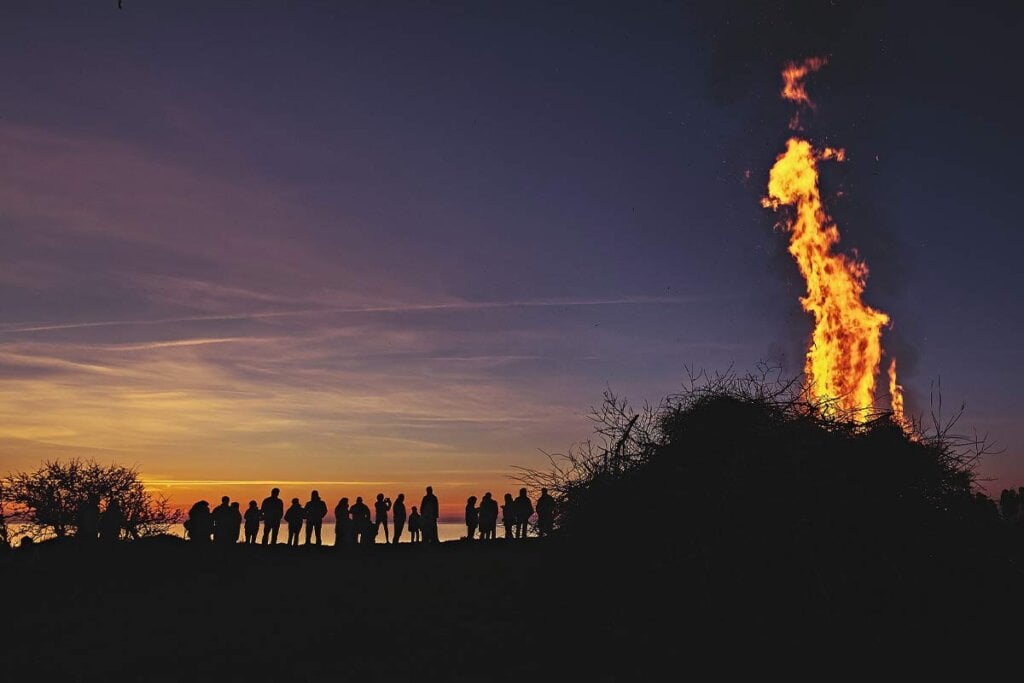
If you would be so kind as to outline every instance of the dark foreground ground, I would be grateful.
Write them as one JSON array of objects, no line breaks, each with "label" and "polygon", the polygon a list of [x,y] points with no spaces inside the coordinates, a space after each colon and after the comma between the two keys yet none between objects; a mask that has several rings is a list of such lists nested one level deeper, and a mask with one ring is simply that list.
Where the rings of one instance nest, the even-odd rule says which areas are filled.
[{"label": "dark foreground ground", "polygon": [[[800,568],[790,558],[737,551],[734,557],[655,561],[636,549],[627,553],[613,547],[582,549],[547,540],[465,542],[358,549],[265,547],[196,548],[174,538],[155,538],[103,550],[83,550],[72,543],[40,545],[1,557],[0,680],[7,681],[400,681],[645,681],[713,671],[716,678],[738,668],[791,673],[821,665],[832,671],[896,655],[917,661],[915,670],[956,659],[988,658],[1019,649],[1023,579],[1017,566],[979,567],[968,561],[940,569],[906,566],[880,577],[842,562]],[[1015,623],[1010,632],[1001,620],[1009,614]]]}]

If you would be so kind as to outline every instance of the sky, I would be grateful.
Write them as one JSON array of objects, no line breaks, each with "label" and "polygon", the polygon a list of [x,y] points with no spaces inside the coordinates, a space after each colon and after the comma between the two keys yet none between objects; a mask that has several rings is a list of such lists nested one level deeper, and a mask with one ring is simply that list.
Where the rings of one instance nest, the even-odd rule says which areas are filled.
[{"label": "sky", "polygon": [[457,515],[467,496],[518,490],[517,468],[547,468],[548,457],[592,436],[588,413],[607,389],[641,406],[682,389],[690,371],[752,371],[761,362],[800,372],[811,323],[798,302],[804,286],[773,213],[761,206],[770,166],[785,146],[792,107],[778,96],[785,61],[827,54],[829,64],[806,82],[817,108],[801,119],[810,140],[846,149],[847,162],[822,166],[824,199],[841,232],[840,248],[868,264],[865,300],[893,318],[881,343],[898,361],[910,415],[948,419],[964,408],[955,430],[985,437],[995,451],[978,464],[979,482],[991,492],[1024,485],[1022,247],[1019,213],[1024,109],[1019,96],[1021,9],[905,3],[714,2],[540,3],[155,2],[91,1],[6,3],[0,16],[0,471],[31,469],[46,459],[82,457],[137,466],[150,487],[185,507],[197,498],[260,499],[273,484],[304,501],[314,487],[326,498],[405,494],[414,503],[431,484],[449,515]]}]

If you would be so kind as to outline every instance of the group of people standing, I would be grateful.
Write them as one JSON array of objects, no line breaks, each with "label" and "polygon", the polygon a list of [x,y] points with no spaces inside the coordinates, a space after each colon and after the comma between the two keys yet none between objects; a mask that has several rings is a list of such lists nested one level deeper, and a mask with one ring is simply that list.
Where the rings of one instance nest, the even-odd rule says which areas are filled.
[{"label": "group of people standing", "polygon": [[505,493],[503,502],[500,506],[490,491],[484,494],[478,505],[476,496],[468,497],[465,509],[466,539],[473,539],[479,532],[479,538],[485,540],[496,538],[497,523],[500,509],[504,530],[504,537],[508,539],[522,539],[527,537],[529,521],[536,511],[538,536],[546,538],[553,530],[555,501],[546,488],[542,488],[535,507],[529,496],[526,488],[521,488],[517,497],[513,498],[512,493]]},{"label": "group of people standing", "polygon": [[[309,499],[304,505],[295,497],[286,511],[279,489],[275,487],[260,505],[252,499],[243,514],[238,503],[223,495],[221,504],[211,510],[208,501],[200,500],[191,507],[185,525],[189,540],[201,543],[237,544],[244,527],[244,544],[256,544],[262,523],[262,545],[277,544],[282,521],[286,526],[288,546],[299,546],[300,535],[305,525],[305,544],[321,545],[323,521],[329,509],[317,490],[313,490]],[[400,493],[393,502],[382,493],[378,493],[371,509],[359,495],[351,505],[348,497],[341,498],[334,509],[337,546],[373,544],[382,530],[386,543],[398,544],[407,527],[411,542],[438,543],[439,500],[428,485],[419,506],[413,506],[407,512],[404,493]],[[393,535],[389,534],[388,515],[393,523]]]}]

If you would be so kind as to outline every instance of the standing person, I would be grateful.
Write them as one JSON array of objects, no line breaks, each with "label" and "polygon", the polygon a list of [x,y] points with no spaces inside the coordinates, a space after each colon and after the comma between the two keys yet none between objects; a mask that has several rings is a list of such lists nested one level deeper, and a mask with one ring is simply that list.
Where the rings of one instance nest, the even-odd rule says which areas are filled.
[{"label": "standing person", "polygon": [[221,504],[217,506],[212,510],[213,534],[213,541],[218,545],[223,545],[233,542],[230,536],[231,530],[231,516],[230,497],[225,495],[221,499]]},{"label": "standing person", "polygon": [[372,526],[369,507],[363,501],[362,496],[357,496],[356,501],[351,507],[350,511],[352,520],[354,541],[356,545],[366,545]]},{"label": "standing person", "polygon": [[[86,499],[82,500],[76,511],[76,530],[75,537],[79,542],[91,544],[98,540],[100,515],[99,504],[100,496],[92,494]],[[5,541],[0,538],[0,549],[5,545]],[[2,510],[0,510],[0,523],[2,523]]]},{"label": "standing person", "polygon": [[424,543],[432,544],[438,542],[438,532],[439,502],[437,497],[433,492],[432,486],[427,486],[425,495],[422,498],[419,510],[421,517],[421,524],[423,539]]},{"label": "standing person", "polygon": [[245,544],[255,544],[259,528],[261,514],[256,501],[251,499],[244,515]]},{"label": "standing person", "polygon": [[527,493],[526,487],[519,489],[519,494],[514,502],[514,516],[516,528],[516,538],[523,539],[527,538],[528,524],[529,520],[534,511],[532,502]]},{"label": "standing person", "polygon": [[185,527],[189,537],[189,540],[197,543],[206,544],[211,541],[212,527],[212,518],[208,501],[201,500],[192,505],[188,513],[188,517],[185,523]]},{"label": "standing person", "polygon": [[504,538],[510,539],[515,537],[515,523],[514,500],[511,493],[506,492],[501,507],[502,519],[504,527]]},{"label": "standing person", "polygon": [[374,522],[376,535],[383,526],[385,543],[389,543],[387,517],[392,505],[391,497],[385,497],[383,493],[378,493],[374,504],[375,514]]},{"label": "standing person", "polygon": [[421,532],[421,516],[416,506],[412,506],[408,520],[408,524],[410,535],[410,542],[415,543],[419,543],[422,541]]},{"label": "standing person", "polygon": [[99,537],[101,541],[112,542],[119,540],[122,527],[124,523],[124,515],[121,509],[120,505],[116,499],[110,499],[107,504],[106,508],[102,514],[99,521]]},{"label": "standing person", "polygon": [[393,505],[392,511],[394,527],[394,532],[393,543],[398,544],[406,522],[407,517],[405,503],[405,497],[404,493],[399,493]]},{"label": "standing person", "polygon": [[322,545],[322,521],[328,512],[326,503],[321,499],[317,490],[311,491],[311,498],[306,504],[304,510],[304,514],[306,522],[305,539],[305,545],[311,544],[311,539],[315,534],[315,545]]},{"label": "standing person", "polygon": [[228,537],[231,539],[225,542],[232,544],[237,544],[241,533],[242,519],[242,514],[240,510],[240,505],[238,501],[233,501],[230,506],[229,525]]},{"label": "standing person", "polygon": [[547,537],[553,531],[555,500],[548,492],[548,488],[542,488],[541,493],[536,503],[538,534],[541,537]]},{"label": "standing person", "polygon": [[349,501],[347,497],[342,497],[334,510],[336,535],[335,546],[339,547],[347,545],[351,542],[351,531],[352,523],[350,518]]},{"label": "standing person", "polygon": [[480,538],[490,540],[495,538],[498,513],[498,505],[491,492],[486,492],[481,501],[479,509],[479,520]]},{"label": "standing person", "polygon": [[473,540],[478,527],[480,515],[480,509],[476,506],[477,497],[473,495],[468,497],[465,509],[465,522],[467,530],[466,540]]},{"label": "standing person", "polygon": [[280,489],[275,487],[271,491],[270,495],[263,500],[260,510],[262,518],[264,522],[264,529],[262,539],[262,545],[268,545],[268,537],[270,544],[276,544],[280,525],[284,512],[284,505],[283,500],[279,498]]},{"label": "standing person", "polygon": [[288,532],[287,545],[292,546],[299,546],[299,535],[301,530],[304,517],[304,512],[302,507],[298,498],[293,498],[290,506],[284,516],[288,526]]}]

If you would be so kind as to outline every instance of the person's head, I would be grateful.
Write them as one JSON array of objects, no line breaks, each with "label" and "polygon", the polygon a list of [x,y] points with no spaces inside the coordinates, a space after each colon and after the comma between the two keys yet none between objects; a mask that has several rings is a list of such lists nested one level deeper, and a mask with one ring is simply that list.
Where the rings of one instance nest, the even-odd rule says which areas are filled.
[{"label": "person's head", "polygon": [[379,501],[383,501],[384,499],[384,494],[382,493],[378,493],[376,496],[376,500]]},{"label": "person's head", "polygon": [[234,509],[239,509],[240,506],[238,501],[234,501],[231,503],[231,507]]},{"label": "person's head", "polygon": [[546,487],[542,487],[541,490],[541,495],[547,495],[548,493],[548,491]]},{"label": "person's head", "polygon": [[524,486],[523,488],[520,488],[519,493],[520,496],[526,496],[527,494],[527,490]]},{"label": "person's head", "polygon": [[363,501],[362,497],[361,496],[357,496],[356,501],[357,504],[361,504]]},{"label": "person's head", "polygon": [[228,504],[230,500],[229,496],[224,495],[226,496],[222,496],[221,500],[222,504],[226,505]]},{"label": "person's head", "polygon": [[417,513],[417,506],[412,506],[411,509],[413,513]]},{"label": "person's head", "polygon": [[281,489],[274,487],[271,491],[271,496],[275,498],[279,496],[280,490]]},{"label": "person's head", "polygon": [[504,493],[504,498],[507,502],[508,501],[512,500],[512,494],[508,492],[507,491],[505,495]]},{"label": "person's head", "polygon": [[476,502],[477,498],[476,496],[469,496],[467,500],[467,503],[471,504]]},{"label": "person's head", "polygon": [[254,500],[250,500],[249,503],[248,508],[253,509],[257,508],[257,502]]},{"label": "person's head", "polygon": [[432,486],[427,486],[426,489],[426,493],[431,494],[432,494],[433,490],[432,491]]},{"label": "person's head", "polygon": [[340,501],[340,504],[346,507],[349,505],[349,499],[346,497],[342,497]]},{"label": "person's head", "polygon": [[312,499],[315,500],[319,499],[319,494],[317,490],[312,490],[311,495]]},{"label": "person's head", "polygon": [[485,495],[484,493],[483,498],[487,500],[491,499],[492,495],[491,492],[485,492]]},{"label": "person's head", "polygon": [[299,505],[300,503],[299,499],[297,498],[293,498],[292,501],[292,505]]}]

